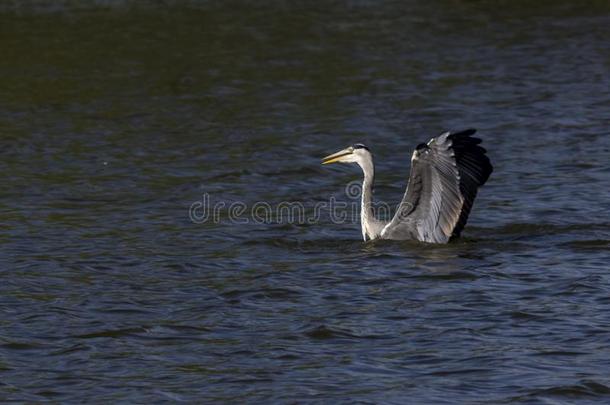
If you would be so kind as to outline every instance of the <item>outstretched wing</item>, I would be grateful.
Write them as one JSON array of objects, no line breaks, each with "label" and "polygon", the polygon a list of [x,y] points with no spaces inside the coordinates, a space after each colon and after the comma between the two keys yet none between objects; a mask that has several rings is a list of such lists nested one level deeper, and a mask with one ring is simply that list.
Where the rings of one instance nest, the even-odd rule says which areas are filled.
[{"label": "outstretched wing", "polygon": [[472,136],[477,130],[469,129],[455,133],[446,132],[424,144],[419,145],[413,155],[408,186],[402,201],[393,219],[382,231],[381,237],[387,239],[414,239],[427,242],[446,243],[451,237],[459,235],[466,223],[479,186],[486,182],[493,169],[484,149],[480,146],[481,140]]}]

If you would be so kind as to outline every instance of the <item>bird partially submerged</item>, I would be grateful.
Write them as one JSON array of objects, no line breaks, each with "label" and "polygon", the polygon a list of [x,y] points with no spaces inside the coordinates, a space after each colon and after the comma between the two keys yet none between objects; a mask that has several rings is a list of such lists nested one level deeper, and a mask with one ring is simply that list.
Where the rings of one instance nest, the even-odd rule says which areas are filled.
[{"label": "bird partially submerged", "polygon": [[413,153],[411,160],[411,168],[408,185],[402,200],[392,220],[387,223],[374,217],[372,201],[372,191],[374,179],[374,168],[372,154],[366,145],[356,144],[324,158],[322,164],[339,162],[346,163],[357,163],[365,173],[362,186],[361,225],[364,240],[384,239],[403,240],[415,240],[432,243],[447,243],[451,238],[459,236],[466,223],[479,187],[486,183],[493,169],[479,138],[471,137],[477,130],[469,129],[461,132],[446,132],[431,140],[426,144],[419,144]]}]

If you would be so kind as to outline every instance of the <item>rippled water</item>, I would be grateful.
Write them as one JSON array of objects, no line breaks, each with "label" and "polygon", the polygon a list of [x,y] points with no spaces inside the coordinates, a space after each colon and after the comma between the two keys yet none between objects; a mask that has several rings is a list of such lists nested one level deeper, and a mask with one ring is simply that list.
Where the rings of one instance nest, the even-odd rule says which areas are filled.
[{"label": "rippled water", "polygon": [[[274,401],[466,403],[542,402],[565,403],[604,402],[610,400],[610,40],[610,8],[607,2],[539,2],[534,6],[524,2],[333,2],[329,4],[172,2],[163,5],[123,1],[63,2],[25,1],[0,5],[0,158],[0,399],[18,401]],[[462,240],[443,246],[390,242],[362,243],[358,223],[334,224],[325,210],[315,223],[235,223],[224,208],[217,222],[193,223],[188,208],[207,195],[212,203],[301,202],[308,210],[332,197],[348,203],[343,187],[361,175],[355,166],[320,167],[319,158],[358,141],[368,144],[375,154],[378,174],[376,198],[395,204],[402,198],[412,147],[443,130],[477,127],[496,169],[480,193]]]}]

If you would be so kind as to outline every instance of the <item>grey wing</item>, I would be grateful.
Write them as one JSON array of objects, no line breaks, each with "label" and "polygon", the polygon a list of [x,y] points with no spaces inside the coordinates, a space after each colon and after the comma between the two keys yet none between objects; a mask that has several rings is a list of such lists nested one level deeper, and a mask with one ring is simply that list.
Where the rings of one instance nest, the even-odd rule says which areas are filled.
[{"label": "grey wing", "polygon": [[408,186],[399,208],[392,220],[383,231],[381,237],[387,239],[415,239],[421,241],[436,243],[447,243],[451,237],[459,235],[466,223],[479,186],[486,182],[493,169],[484,149],[478,145],[482,140],[470,136],[477,131],[470,129],[455,133],[446,132],[431,140],[426,144],[419,145],[413,155]]}]

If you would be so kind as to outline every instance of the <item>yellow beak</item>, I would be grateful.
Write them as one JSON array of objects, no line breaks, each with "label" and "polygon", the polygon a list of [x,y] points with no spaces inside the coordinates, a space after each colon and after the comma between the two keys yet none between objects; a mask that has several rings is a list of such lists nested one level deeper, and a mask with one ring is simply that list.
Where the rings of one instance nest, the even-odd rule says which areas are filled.
[{"label": "yellow beak", "polygon": [[349,155],[353,153],[353,149],[350,147],[333,154],[327,156],[322,159],[322,164],[327,164],[334,163],[340,161],[345,156]]}]

